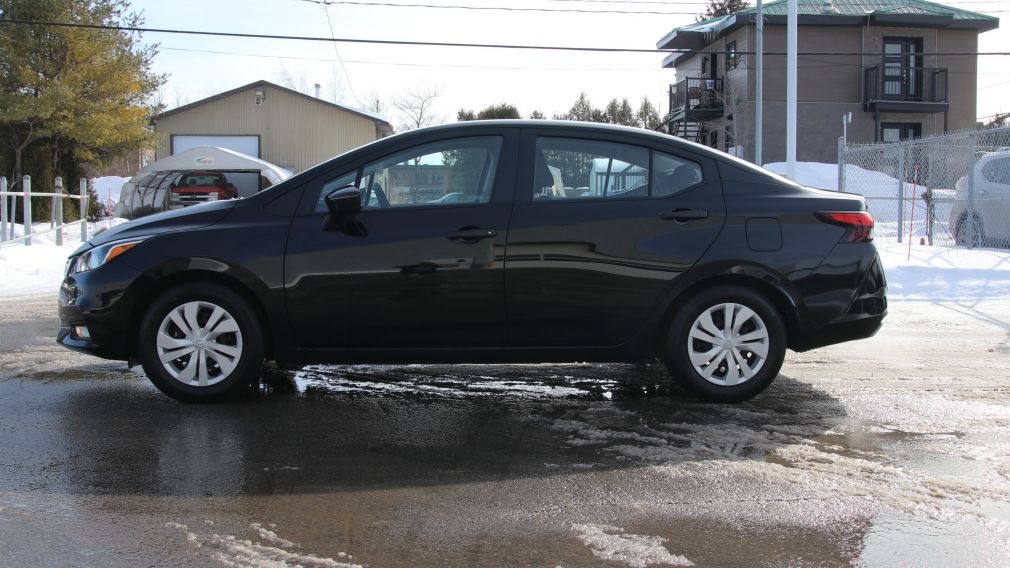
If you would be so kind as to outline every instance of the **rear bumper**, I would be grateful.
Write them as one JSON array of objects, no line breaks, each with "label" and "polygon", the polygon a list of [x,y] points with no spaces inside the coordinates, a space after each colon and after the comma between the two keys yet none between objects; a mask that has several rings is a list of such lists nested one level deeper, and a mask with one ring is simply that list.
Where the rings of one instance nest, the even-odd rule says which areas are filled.
[{"label": "rear bumper", "polygon": [[796,351],[804,351],[833,344],[872,337],[879,329],[887,313],[888,303],[886,295],[886,278],[879,257],[874,250],[872,258],[860,276],[855,292],[850,297],[848,304],[840,316],[821,326],[808,326],[797,333],[789,346]]}]

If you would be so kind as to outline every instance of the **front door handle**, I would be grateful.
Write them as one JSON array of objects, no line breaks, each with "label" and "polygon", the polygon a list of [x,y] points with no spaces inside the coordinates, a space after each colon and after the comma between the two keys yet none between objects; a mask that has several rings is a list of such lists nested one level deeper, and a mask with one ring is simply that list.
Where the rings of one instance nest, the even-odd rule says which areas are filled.
[{"label": "front door handle", "polygon": [[445,236],[451,240],[457,240],[466,243],[471,243],[476,242],[482,239],[492,238],[497,236],[497,232],[495,228],[471,228],[467,227],[449,233]]},{"label": "front door handle", "polygon": [[665,220],[673,220],[679,222],[685,222],[693,220],[704,219],[708,218],[708,212],[703,210],[694,210],[682,208],[679,208],[674,210],[665,212],[660,215],[661,218]]}]

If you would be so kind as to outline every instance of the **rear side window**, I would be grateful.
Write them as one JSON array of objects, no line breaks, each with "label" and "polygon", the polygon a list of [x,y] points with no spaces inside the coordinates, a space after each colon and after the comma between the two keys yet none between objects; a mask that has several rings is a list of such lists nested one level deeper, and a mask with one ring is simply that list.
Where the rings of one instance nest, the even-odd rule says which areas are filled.
[{"label": "rear side window", "polygon": [[703,171],[701,165],[695,162],[660,152],[653,152],[653,197],[664,197],[678,193],[703,181]]},{"label": "rear side window", "polygon": [[537,140],[536,149],[533,195],[533,200],[584,199],[603,199],[633,197],[647,197],[649,193],[649,150],[640,147],[610,142],[557,138],[541,138]]},{"label": "rear side window", "polygon": [[1010,158],[1000,158],[989,161],[982,169],[982,173],[985,178],[992,183],[1005,184],[1010,184]]}]

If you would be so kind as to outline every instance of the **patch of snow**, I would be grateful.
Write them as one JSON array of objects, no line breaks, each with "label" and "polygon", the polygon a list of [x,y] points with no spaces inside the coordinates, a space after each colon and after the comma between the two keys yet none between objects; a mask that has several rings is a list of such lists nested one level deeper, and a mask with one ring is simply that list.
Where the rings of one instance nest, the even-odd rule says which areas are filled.
[{"label": "patch of snow", "polygon": [[[186,531],[186,539],[198,548],[208,551],[215,560],[226,566],[234,568],[275,568],[292,566],[331,568],[364,568],[359,564],[353,564],[315,555],[295,553],[284,549],[298,546],[278,536],[273,532],[265,529],[258,523],[251,525],[259,534],[260,538],[277,546],[270,545],[229,535],[210,534],[202,535],[189,530],[186,525],[175,523],[166,523],[166,527]],[[342,552],[337,556],[343,559],[352,557]]]},{"label": "patch of snow", "polygon": [[692,562],[684,556],[671,554],[662,544],[668,540],[661,537],[630,534],[622,533],[623,529],[608,525],[586,524],[574,524],[572,528],[583,543],[591,548],[593,555],[603,560],[620,562],[632,568],[644,568],[650,565],[695,566]]},{"label": "patch of snow", "polygon": [[[300,545],[280,537],[273,531],[263,527],[261,523],[253,523],[249,526],[254,529],[262,539],[271,543],[287,548],[299,548]],[[276,528],[276,525],[272,524],[271,523],[270,528]]]}]

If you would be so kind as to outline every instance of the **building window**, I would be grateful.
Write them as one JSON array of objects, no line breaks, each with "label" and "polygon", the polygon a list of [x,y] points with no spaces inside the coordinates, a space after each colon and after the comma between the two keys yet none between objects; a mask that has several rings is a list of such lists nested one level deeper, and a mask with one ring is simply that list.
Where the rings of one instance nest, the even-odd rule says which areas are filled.
[{"label": "building window", "polygon": [[725,66],[728,71],[736,68],[739,62],[739,57],[737,50],[736,41],[733,41],[726,44],[726,61]]},{"label": "building window", "polygon": [[883,123],[881,126],[881,141],[887,143],[897,142],[920,137],[922,132],[921,129],[921,124],[915,123]]},{"label": "building window", "polygon": [[717,149],[719,148],[719,138],[717,130],[713,130],[708,133],[708,146]]},{"label": "building window", "polygon": [[704,77],[708,72],[708,63],[709,59],[708,56],[703,56],[701,62],[701,75]]}]

